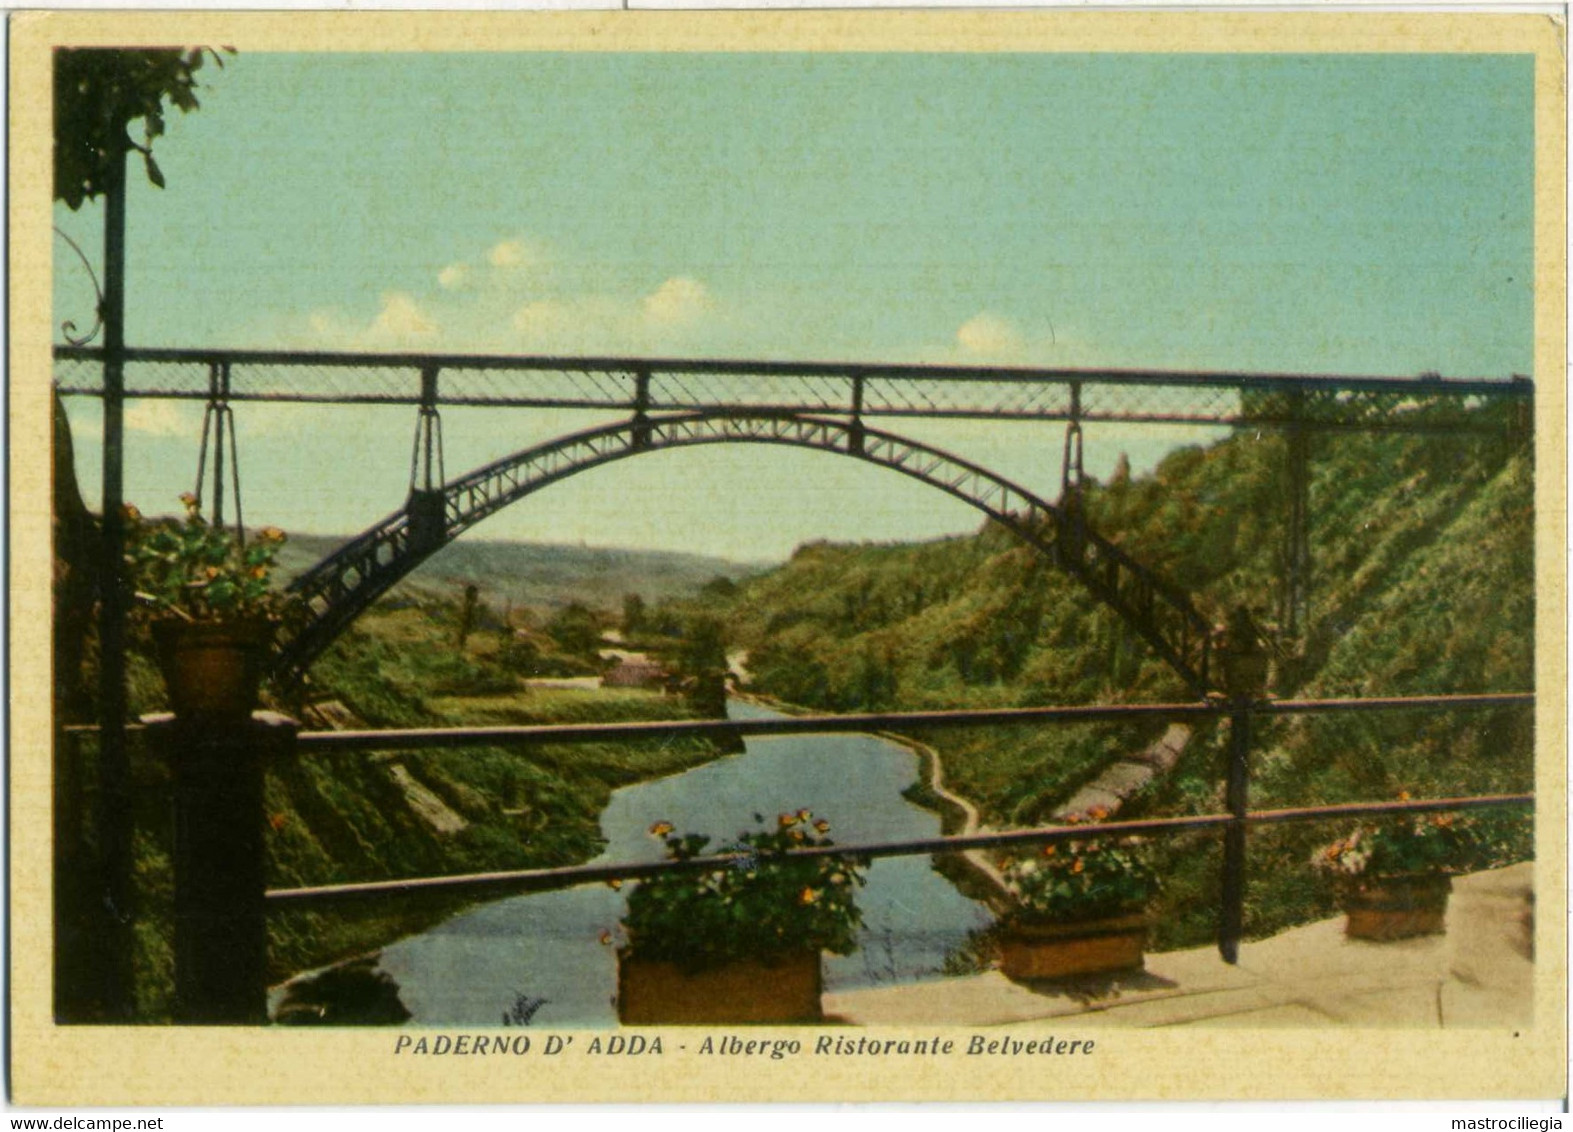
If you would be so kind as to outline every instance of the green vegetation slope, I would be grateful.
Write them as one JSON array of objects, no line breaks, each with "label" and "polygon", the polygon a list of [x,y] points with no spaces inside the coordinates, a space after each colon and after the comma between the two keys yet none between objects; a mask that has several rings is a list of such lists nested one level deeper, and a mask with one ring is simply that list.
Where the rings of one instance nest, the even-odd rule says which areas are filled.
[{"label": "green vegetation slope", "polygon": [[[1278,637],[1275,690],[1311,696],[1360,696],[1528,690],[1533,687],[1532,473],[1527,449],[1507,442],[1446,436],[1353,434],[1317,436],[1312,443],[1312,613],[1304,633],[1292,641],[1273,627],[1286,495],[1284,442],[1273,435],[1243,431],[1215,445],[1179,449],[1143,478],[1122,473],[1088,490],[1086,504],[1092,526],[1181,587],[1215,618],[1243,603]],[[1081,587],[1002,530],[989,526],[972,536],[915,545],[806,545],[777,571],[747,580],[720,609],[747,655],[754,688],[789,701],[829,710],[1184,700],[1180,681]],[[1299,718],[1257,728],[1251,803],[1263,806],[1530,789],[1533,746],[1526,712],[1398,713]],[[927,737],[943,754],[949,787],[977,802],[986,822],[1000,827],[1038,824],[1109,762],[1155,737],[1152,729],[1110,726],[946,732]],[[1253,833],[1250,931],[1264,933],[1326,911],[1328,898],[1303,867],[1313,845],[1334,835],[1330,827],[1307,827]],[[1172,840],[1160,848],[1170,880],[1159,939],[1171,945],[1204,941],[1211,933],[1217,878],[1216,837]],[[1175,773],[1129,803],[1123,814],[1207,812],[1222,809],[1222,728],[1197,735]]]}]

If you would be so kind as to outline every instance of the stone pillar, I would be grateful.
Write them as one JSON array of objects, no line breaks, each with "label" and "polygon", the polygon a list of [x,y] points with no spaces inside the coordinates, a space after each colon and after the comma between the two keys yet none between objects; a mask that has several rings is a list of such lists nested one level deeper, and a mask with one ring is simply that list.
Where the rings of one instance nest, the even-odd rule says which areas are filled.
[{"label": "stone pillar", "polygon": [[174,773],[175,994],[177,1022],[189,1024],[261,1024],[267,1021],[263,779],[266,762],[292,752],[299,724],[271,711],[235,719],[162,716],[149,718],[148,742],[169,753]]}]

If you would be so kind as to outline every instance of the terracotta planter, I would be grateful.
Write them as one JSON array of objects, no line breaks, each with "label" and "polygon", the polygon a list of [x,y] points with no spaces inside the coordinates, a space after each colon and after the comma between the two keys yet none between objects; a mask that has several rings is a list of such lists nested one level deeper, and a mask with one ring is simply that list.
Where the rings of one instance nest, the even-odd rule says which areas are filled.
[{"label": "terracotta planter", "polygon": [[1444,931],[1445,913],[1452,882],[1448,876],[1437,874],[1379,878],[1354,882],[1343,892],[1343,905],[1347,915],[1345,934],[1351,938],[1381,941],[1402,939]]},{"label": "terracotta planter", "polygon": [[617,1011],[621,1022],[629,1025],[782,1023],[813,1023],[823,1020],[820,999],[822,984],[820,957],[818,951],[791,953],[774,962],[743,961],[691,973],[671,962],[642,959],[625,951],[619,953]]},{"label": "terracotta planter", "polygon": [[1147,926],[1146,918],[1141,912],[1092,920],[1057,922],[1021,922],[1011,925],[1001,939],[1001,968],[1006,977],[1019,980],[1055,978],[1142,968]]},{"label": "terracotta planter", "polygon": [[159,664],[174,712],[181,717],[222,718],[248,716],[257,706],[258,692],[274,630],[273,623],[262,618],[230,622],[188,622],[169,619],[153,623],[152,628]]}]

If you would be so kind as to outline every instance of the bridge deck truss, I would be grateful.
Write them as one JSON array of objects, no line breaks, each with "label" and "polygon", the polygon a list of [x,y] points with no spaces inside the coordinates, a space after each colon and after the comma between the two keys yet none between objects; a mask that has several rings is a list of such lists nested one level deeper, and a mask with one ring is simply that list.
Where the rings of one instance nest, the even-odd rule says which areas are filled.
[{"label": "bridge deck truss", "polygon": [[[125,352],[126,397],[206,400],[216,372],[224,372],[230,402],[514,407],[679,413],[738,411],[881,417],[1097,421],[1232,426],[1463,431],[1528,430],[1533,384],[1525,379],[1474,379],[1170,371],[620,358],[576,358],[132,349]],[[102,391],[102,349],[59,345],[54,352],[55,385],[63,395],[99,396]]]}]

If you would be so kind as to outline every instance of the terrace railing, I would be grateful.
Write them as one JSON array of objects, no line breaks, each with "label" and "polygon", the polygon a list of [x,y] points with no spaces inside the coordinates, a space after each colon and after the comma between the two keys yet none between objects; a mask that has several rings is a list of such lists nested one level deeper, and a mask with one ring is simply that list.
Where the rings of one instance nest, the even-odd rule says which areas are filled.
[{"label": "terrace railing", "polygon": [[172,753],[175,770],[176,1004],[181,1022],[256,1023],[266,1022],[266,917],[271,910],[328,908],[423,893],[443,893],[478,899],[727,866],[734,859],[725,853],[679,861],[631,862],[395,879],[266,890],[264,886],[262,784],[268,764],[306,756],[353,759],[373,753],[483,746],[524,751],[542,744],[653,740],[682,736],[721,738],[882,731],[920,734],[950,728],[1045,726],[1144,721],[1230,721],[1225,811],[1088,824],[1065,824],[929,838],[860,843],[791,851],[786,856],[840,856],[866,859],[993,849],[1034,848],[1060,841],[1217,831],[1222,836],[1217,942],[1225,962],[1236,962],[1243,931],[1248,827],[1412,813],[1533,805],[1533,792],[1378,801],[1257,810],[1248,807],[1251,722],[1257,717],[1420,710],[1453,712],[1534,707],[1534,693],[1501,694],[1275,701],[1241,698],[1170,704],[1072,706],[808,716],[764,719],[319,732],[302,732],[293,720],[269,712],[221,726],[163,716],[147,720],[149,744]]}]

